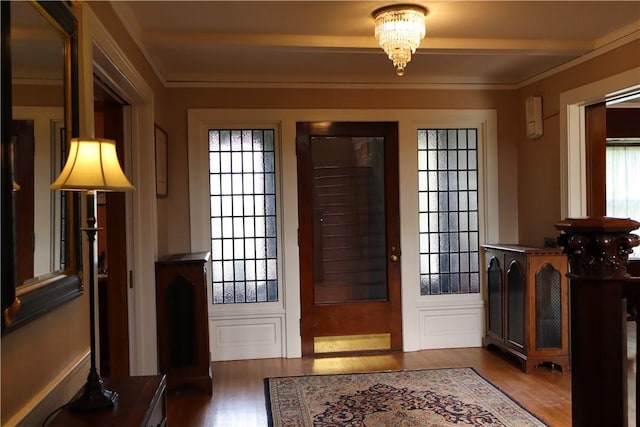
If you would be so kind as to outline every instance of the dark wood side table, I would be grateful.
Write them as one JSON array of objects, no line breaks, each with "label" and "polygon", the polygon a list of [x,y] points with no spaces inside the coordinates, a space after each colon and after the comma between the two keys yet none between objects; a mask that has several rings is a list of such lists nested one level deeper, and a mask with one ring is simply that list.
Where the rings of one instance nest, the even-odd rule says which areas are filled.
[{"label": "dark wood side table", "polygon": [[117,403],[114,408],[102,409],[87,413],[73,412],[66,408],[61,411],[46,427],[116,427],[167,427],[166,382],[166,376],[136,376],[117,378],[103,378],[105,388],[115,391],[119,394]]},{"label": "dark wood side table", "polygon": [[208,252],[167,255],[156,262],[156,304],[159,368],[161,373],[167,375],[167,388],[169,393],[182,386],[189,386],[197,388],[212,395],[212,378],[209,339],[206,266],[210,255]]}]

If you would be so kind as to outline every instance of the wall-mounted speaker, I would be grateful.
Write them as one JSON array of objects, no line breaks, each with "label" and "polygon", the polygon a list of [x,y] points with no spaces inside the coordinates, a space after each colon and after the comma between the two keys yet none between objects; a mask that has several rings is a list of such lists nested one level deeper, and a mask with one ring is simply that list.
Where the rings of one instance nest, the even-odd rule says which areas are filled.
[{"label": "wall-mounted speaker", "polygon": [[526,99],[526,125],[527,137],[532,139],[539,138],[543,133],[542,110],[542,98],[538,96],[533,96]]}]

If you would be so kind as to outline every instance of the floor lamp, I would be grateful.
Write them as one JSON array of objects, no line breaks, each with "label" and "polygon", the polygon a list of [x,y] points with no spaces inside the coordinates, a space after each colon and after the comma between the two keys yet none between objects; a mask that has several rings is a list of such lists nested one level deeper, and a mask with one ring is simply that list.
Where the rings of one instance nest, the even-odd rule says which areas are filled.
[{"label": "floor lamp", "polygon": [[73,191],[80,191],[86,194],[87,210],[87,227],[81,229],[87,233],[89,254],[88,278],[89,283],[90,345],[90,370],[82,393],[70,402],[69,407],[72,411],[87,412],[102,408],[113,407],[117,401],[118,396],[116,392],[107,390],[103,386],[103,381],[96,368],[95,317],[95,255],[94,247],[96,234],[95,201],[95,195],[97,191],[130,191],[135,189],[122,171],[117,157],[115,141],[107,139],[94,139],[74,138],[70,140],[69,154],[66,164],[58,177],[51,186],[52,190]]}]

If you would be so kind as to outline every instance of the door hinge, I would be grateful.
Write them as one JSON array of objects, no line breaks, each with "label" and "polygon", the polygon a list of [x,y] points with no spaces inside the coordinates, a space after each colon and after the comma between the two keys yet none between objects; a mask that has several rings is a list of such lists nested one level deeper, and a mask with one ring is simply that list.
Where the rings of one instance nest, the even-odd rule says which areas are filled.
[{"label": "door hinge", "polygon": [[302,335],[302,320],[300,317],[299,322],[299,333],[301,337]]},{"label": "door hinge", "polygon": [[297,236],[298,246],[300,246],[300,230],[298,227],[297,232]]},{"label": "door hinge", "polygon": [[129,272],[129,288],[132,289],[133,289],[134,283],[134,279],[133,272],[131,269]]}]

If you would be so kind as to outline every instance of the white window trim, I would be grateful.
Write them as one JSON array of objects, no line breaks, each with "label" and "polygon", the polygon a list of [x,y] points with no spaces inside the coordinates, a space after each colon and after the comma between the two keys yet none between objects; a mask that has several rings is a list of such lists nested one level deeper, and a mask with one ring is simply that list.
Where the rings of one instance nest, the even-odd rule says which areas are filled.
[{"label": "white window trim", "polygon": [[[279,284],[281,289],[278,303],[261,303],[217,305],[210,311],[211,340],[215,341],[221,335],[216,325],[225,322],[246,322],[252,317],[258,325],[261,319],[267,319],[273,326],[274,339],[265,349],[265,356],[252,353],[252,357],[297,357],[301,357],[299,272],[296,160],[296,121],[397,121],[399,125],[399,172],[402,256],[401,260],[404,351],[414,351],[434,344],[420,335],[421,312],[437,303],[437,297],[454,298],[448,305],[453,309],[451,316],[465,309],[475,310],[474,318],[478,322],[477,341],[481,339],[483,318],[481,294],[462,295],[446,296],[419,296],[419,286],[418,209],[418,184],[416,136],[418,128],[464,128],[477,127],[479,140],[480,198],[481,222],[483,226],[480,243],[499,241],[499,215],[497,133],[497,114],[495,110],[392,110],[340,109],[318,110],[294,109],[188,109],[188,147],[191,251],[208,251],[209,239],[204,230],[209,228],[208,159],[206,155],[208,129],[217,128],[278,126],[281,132],[278,143],[277,164],[280,173],[278,203],[278,240],[279,248],[278,263],[281,273]],[[281,348],[279,355],[273,348]]]},{"label": "white window trim", "polygon": [[227,317],[234,317],[245,314],[274,314],[283,313],[284,308],[282,302],[283,291],[282,278],[282,251],[281,236],[282,232],[281,181],[281,145],[280,124],[276,121],[217,121],[200,121],[200,126],[195,130],[197,137],[191,140],[192,130],[189,126],[189,161],[191,245],[191,251],[196,252],[211,251],[210,197],[209,180],[209,160],[208,151],[209,129],[274,129],[274,141],[276,176],[276,206],[278,269],[278,302],[266,302],[226,304],[211,304],[211,262],[207,270],[207,284],[209,316],[222,318]]},{"label": "white window trim", "polygon": [[586,106],[603,101],[615,94],[616,95],[640,88],[640,67],[582,86],[561,93],[559,99],[560,123],[560,141],[561,149],[560,153],[561,205],[561,218],[573,218],[585,216],[587,211],[586,159],[585,110]]},{"label": "white window trim", "polygon": [[[484,328],[484,302],[483,298],[484,280],[482,254],[479,259],[480,281],[481,293],[433,295],[420,295],[420,273],[419,238],[413,236],[411,228],[403,226],[401,240],[403,255],[403,340],[405,351],[433,348],[467,347],[480,346]],[[417,133],[419,129],[460,128],[476,128],[478,132],[478,203],[479,222],[481,226],[479,232],[479,244],[499,242],[499,212],[497,126],[497,113],[493,110],[454,110],[445,115],[436,114],[420,121],[413,122],[407,130],[413,136],[413,144],[403,149],[411,150],[415,160],[415,167],[411,171],[401,167],[400,186],[403,190],[401,196],[402,223],[408,222],[414,225],[414,230],[419,230],[418,178],[417,161]],[[406,287],[406,277],[415,278],[416,286]],[[417,325],[417,330],[407,329],[406,324]],[[403,179],[402,173],[412,176]]]}]

